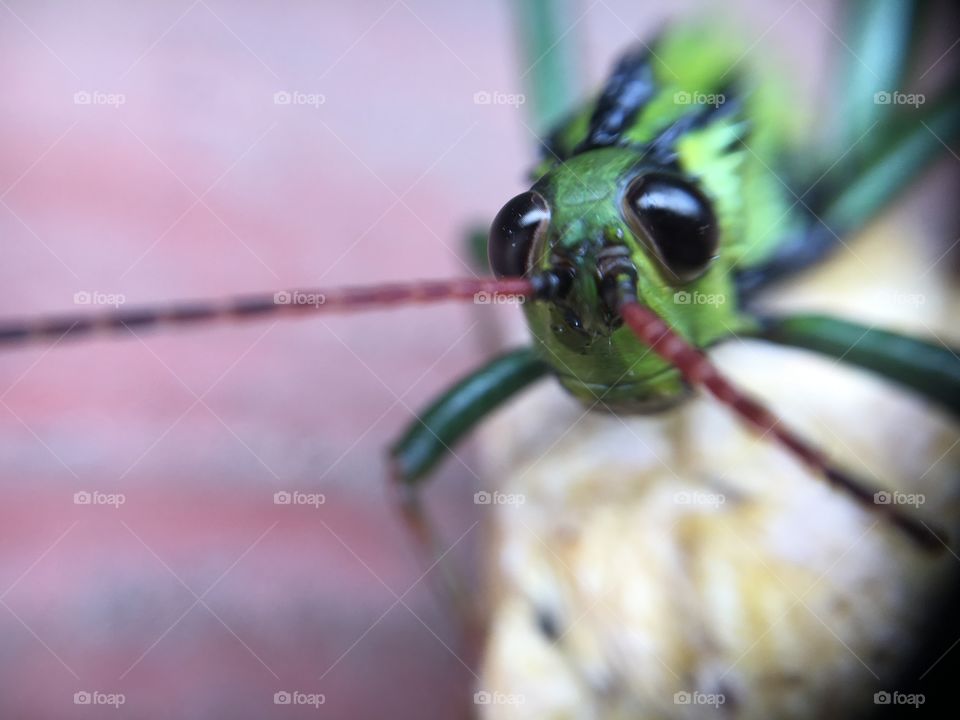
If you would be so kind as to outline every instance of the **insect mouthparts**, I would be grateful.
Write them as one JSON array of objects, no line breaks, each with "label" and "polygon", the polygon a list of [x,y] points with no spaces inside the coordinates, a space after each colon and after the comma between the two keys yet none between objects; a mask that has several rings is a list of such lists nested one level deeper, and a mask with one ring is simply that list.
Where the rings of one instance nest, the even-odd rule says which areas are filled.
[{"label": "insect mouthparts", "polygon": [[619,308],[623,297],[635,297],[637,288],[638,272],[627,247],[623,245],[608,245],[601,250],[597,257],[597,271],[600,294],[608,310],[614,314],[619,316]]},{"label": "insect mouthparts", "polygon": [[560,299],[566,296],[572,287],[576,274],[574,268],[567,266],[559,266],[547,269],[530,277],[530,281],[533,289],[533,299],[545,301]]}]

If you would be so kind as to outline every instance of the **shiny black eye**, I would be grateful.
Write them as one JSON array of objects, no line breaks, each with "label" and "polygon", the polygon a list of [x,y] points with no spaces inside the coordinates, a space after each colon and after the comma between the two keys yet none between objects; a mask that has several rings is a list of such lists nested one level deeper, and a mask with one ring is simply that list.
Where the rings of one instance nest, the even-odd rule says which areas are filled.
[{"label": "shiny black eye", "polygon": [[718,226],[710,201],[687,180],[662,173],[650,173],[637,178],[628,189],[624,202],[624,212],[629,223],[648,243],[661,262],[669,279],[680,282],[690,281],[702,275],[717,255],[718,243]]},{"label": "shiny black eye", "polygon": [[548,224],[550,215],[549,207],[543,197],[532,190],[514,197],[498,213],[491,226],[488,245],[488,257],[492,271],[498,277],[522,277],[529,269],[532,251],[535,241],[545,230]]}]

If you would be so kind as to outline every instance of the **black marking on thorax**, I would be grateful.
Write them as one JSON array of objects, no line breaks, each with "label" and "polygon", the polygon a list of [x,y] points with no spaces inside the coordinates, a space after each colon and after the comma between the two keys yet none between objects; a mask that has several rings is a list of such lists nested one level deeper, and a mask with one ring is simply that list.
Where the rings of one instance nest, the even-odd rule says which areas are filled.
[{"label": "black marking on thorax", "polygon": [[587,137],[572,151],[574,155],[596,148],[618,144],[623,134],[631,125],[639,113],[654,96],[657,89],[651,58],[651,51],[645,47],[638,47],[627,53],[618,63],[607,81],[591,116]]},{"label": "black marking on thorax", "polygon": [[561,162],[572,157],[597,148],[616,146],[633,147],[652,162],[668,167],[677,165],[677,143],[685,134],[701,128],[719,119],[740,113],[743,108],[743,99],[735,80],[729,83],[715,93],[725,101],[717,104],[694,104],[679,118],[647,143],[631,143],[625,137],[646,107],[659,91],[668,92],[669,88],[659,87],[654,76],[652,51],[643,45],[633,49],[620,59],[602,90],[591,115],[586,136],[572,149],[564,148],[564,134],[569,122],[573,122],[576,114],[561,124],[543,143],[544,157],[552,156]]},{"label": "black marking on thorax", "polygon": [[[715,105],[701,104],[693,106],[689,112],[683,115],[647,143],[636,146],[642,150],[644,158],[661,165],[670,167],[677,164],[678,157],[677,144],[687,134],[706,127],[713,122],[739,114],[743,108],[742,98],[732,84],[724,88],[720,95],[725,98],[724,102]],[[731,151],[737,148],[731,147]]]}]

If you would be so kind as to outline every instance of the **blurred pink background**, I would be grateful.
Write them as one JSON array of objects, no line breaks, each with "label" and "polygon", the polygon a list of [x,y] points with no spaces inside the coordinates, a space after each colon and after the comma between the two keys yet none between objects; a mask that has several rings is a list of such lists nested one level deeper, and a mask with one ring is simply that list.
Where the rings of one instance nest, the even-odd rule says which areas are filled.
[{"label": "blurred pink background", "polygon": [[[324,694],[324,717],[462,717],[479,669],[458,647],[450,615],[435,602],[386,492],[383,449],[429,398],[490,354],[490,322],[515,318],[512,310],[447,306],[322,320],[271,322],[23,350],[0,354],[0,714],[7,718],[104,717],[114,709],[74,704],[74,692],[123,693],[117,718],[318,717],[315,708],[275,706],[278,690]],[[466,274],[461,236],[470,221],[486,222],[521,187],[535,143],[524,108],[473,104],[476,91],[524,92],[509,3],[453,3],[436,0],[255,3],[218,0],[72,3],[3,0],[0,8],[0,226],[3,242],[0,288],[3,316],[75,310],[74,293],[122,294],[127,303]],[[448,557],[482,594],[483,511],[471,499],[484,484],[469,445],[442,469],[427,493],[450,543],[462,537]],[[662,4],[609,0],[583,4],[575,30],[588,59],[583,79],[595,85],[622,46],[697,3]],[[745,22],[761,40],[753,52],[781,50],[815,76],[833,41],[819,18],[833,19],[828,3],[756,3]],[[274,505],[273,493],[283,490],[324,493],[320,508]],[[123,493],[123,506],[74,504],[78,492]],[[273,102],[280,92],[301,93],[291,105]]]}]

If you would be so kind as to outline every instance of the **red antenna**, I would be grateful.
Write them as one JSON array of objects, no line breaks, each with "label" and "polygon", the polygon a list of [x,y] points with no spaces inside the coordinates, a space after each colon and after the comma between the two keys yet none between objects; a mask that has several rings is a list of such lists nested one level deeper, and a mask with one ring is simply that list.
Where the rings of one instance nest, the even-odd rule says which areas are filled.
[{"label": "red antenna", "polygon": [[679,370],[689,384],[704,387],[718,400],[728,406],[749,424],[764,434],[769,434],[806,465],[821,474],[827,481],[851,495],[863,506],[882,514],[928,549],[941,549],[945,546],[938,533],[924,522],[901,512],[892,505],[874,503],[874,491],[847,473],[837,468],[828,457],[788,428],[776,415],[759,402],[749,397],[725,378],[708,358],[676,333],[655,313],[637,300],[634,291],[632,296],[621,299],[619,310],[624,321],[643,342],[650,346],[654,352]]},{"label": "red antenna", "polygon": [[358,311],[379,307],[392,307],[405,304],[429,303],[453,300],[474,300],[481,303],[495,303],[504,298],[531,299],[547,295],[556,285],[554,277],[547,273],[527,279],[464,279],[444,281],[427,281],[325,290],[315,289],[294,289],[267,295],[241,296],[217,300],[186,301],[165,306],[155,306],[85,314],[53,316],[24,320],[0,321],[0,345],[17,345],[120,332],[144,327],[190,325],[206,322],[248,320],[270,314],[304,314]]},{"label": "red antenna", "polygon": [[[400,305],[472,299],[485,304],[497,302],[501,299],[548,300],[569,288],[570,275],[548,270],[529,278],[469,279],[404,283],[325,290],[288,290],[269,295],[242,296],[220,300],[187,301],[163,307],[148,307],[99,313],[44,317],[22,321],[0,322],[0,345],[18,345],[119,332],[143,327],[189,325],[205,322],[246,320],[270,314],[299,314],[345,312]],[[634,281],[619,285],[618,310],[627,326],[658,355],[677,368],[691,385],[702,386],[752,426],[773,437],[793,455],[867,507],[884,515],[925,547],[937,549],[945,546],[938,533],[926,524],[889,505],[873,503],[873,491],[847,473],[837,468],[828,457],[787,427],[774,413],[742,392],[724,377],[705,355],[673,331],[655,312],[638,302]]]}]

